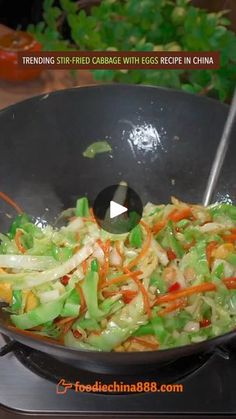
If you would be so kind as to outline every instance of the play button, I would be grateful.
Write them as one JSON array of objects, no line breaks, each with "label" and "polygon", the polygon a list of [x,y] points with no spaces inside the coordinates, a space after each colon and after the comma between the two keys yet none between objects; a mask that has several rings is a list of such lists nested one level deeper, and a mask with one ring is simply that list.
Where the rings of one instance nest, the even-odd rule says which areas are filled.
[{"label": "play button", "polygon": [[111,201],[110,204],[110,217],[111,219],[116,217],[128,211],[129,210],[125,207],[113,201]]},{"label": "play button", "polygon": [[114,234],[122,234],[131,231],[139,222],[142,216],[143,206],[140,198],[135,191],[123,183],[124,184],[113,185],[104,189],[100,192],[95,200],[93,208],[94,215],[98,225],[103,229]]}]

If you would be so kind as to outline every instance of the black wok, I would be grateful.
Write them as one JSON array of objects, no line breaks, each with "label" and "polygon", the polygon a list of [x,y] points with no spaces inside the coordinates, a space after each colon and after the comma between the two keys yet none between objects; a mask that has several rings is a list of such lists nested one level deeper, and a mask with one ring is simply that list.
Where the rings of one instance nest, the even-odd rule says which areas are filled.
[{"label": "black wok", "polygon": [[[150,200],[157,203],[168,202],[172,194],[183,200],[194,202],[201,202],[211,163],[224,126],[228,110],[227,106],[213,100],[172,90],[142,86],[106,85],[102,86],[79,88],[61,91],[44,96],[36,97],[10,107],[0,112],[0,189],[14,198],[29,214],[51,220],[64,208],[73,206],[77,197],[87,194],[92,202],[103,187],[125,180],[141,197],[144,203]],[[154,365],[166,362],[198,352],[210,351],[216,346],[236,336],[235,332],[204,342],[174,349],[143,353],[99,353],[78,351],[32,338],[9,330],[1,315],[0,326],[1,332],[29,346],[65,360],[69,363],[93,370],[112,372],[136,372],[142,368],[150,368]],[[236,142],[232,141],[214,199],[231,198],[234,203],[236,199],[235,178]],[[84,149],[93,141],[107,139],[113,147],[112,159],[109,154],[98,155],[95,159],[87,159],[81,156]],[[9,224],[5,216],[5,211],[11,211],[1,202],[0,207],[1,230]],[[233,139],[236,135],[236,125],[233,131]]]}]

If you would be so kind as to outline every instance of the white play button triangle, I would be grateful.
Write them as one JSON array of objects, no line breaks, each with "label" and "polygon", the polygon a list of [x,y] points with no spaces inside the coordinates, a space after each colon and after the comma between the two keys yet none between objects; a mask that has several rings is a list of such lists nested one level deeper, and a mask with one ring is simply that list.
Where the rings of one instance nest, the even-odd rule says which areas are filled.
[{"label": "white play button triangle", "polygon": [[114,201],[110,201],[110,218],[112,219],[128,211],[128,208],[125,207],[119,204]]},{"label": "white play button triangle", "polygon": [[142,201],[135,191],[126,185],[122,183],[113,185],[107,187],[100,192],[96,198],[93,205],[93,211],[96,222],[101,229],[113,234],[122,234],[130,232],[139,222],[142,216],[143,210]]}]

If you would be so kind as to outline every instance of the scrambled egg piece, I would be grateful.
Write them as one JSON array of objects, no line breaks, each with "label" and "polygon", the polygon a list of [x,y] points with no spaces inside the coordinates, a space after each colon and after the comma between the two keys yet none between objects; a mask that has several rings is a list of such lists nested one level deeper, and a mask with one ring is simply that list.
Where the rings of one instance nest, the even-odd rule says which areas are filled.
[{"label": "scrambled egg piece", "polygon": [[36,296],[34,295],[32,291],[28,291],[27,293],[25,307],[25,312],[31,311],[32,310],[38,306],[38,300]]},{"label": "scrambled egg piece", "polygon": [[5,302],[9,304],[11,304],[12,300],[12,293],[11,284],[3,282],[4,283],[0,283],[0,300],[1,302]]},{"label": "scrambled egg piece", "polygon": [[[12,300],[12,291],[11,284],[10,284],[6,282],[0,282],[0,301],[3,302],[10,304],[11,304]],[[1,267],[0,269],[0,275],[5,272]]]}]

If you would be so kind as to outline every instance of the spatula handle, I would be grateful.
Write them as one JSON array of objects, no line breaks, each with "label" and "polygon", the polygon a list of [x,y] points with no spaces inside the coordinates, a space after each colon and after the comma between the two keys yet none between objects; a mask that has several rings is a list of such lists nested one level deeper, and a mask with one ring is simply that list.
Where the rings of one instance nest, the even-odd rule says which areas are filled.
[{"label": "spatula handle", "polygon": [[217,149],[213,163],[211,169],[207,184],[203,198],[203,205],[206,206],[210,204],[214,190],[218,180],[225,157],[229,145],[231,132],[236,118],[236,87],[235,89],[228,116],[224,128],[220,142]]}]

